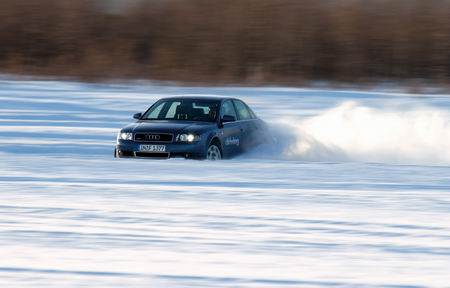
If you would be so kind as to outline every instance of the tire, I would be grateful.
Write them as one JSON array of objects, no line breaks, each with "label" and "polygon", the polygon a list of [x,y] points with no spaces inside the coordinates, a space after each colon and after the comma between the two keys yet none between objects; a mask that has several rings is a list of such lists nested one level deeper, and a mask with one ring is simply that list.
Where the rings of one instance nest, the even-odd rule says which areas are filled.
[{"label": "tire", "polygon": [[222,153],[220,147],[220,145],[216,142],[218,141],[213,141],[209,146],[207,152],[206,159],[209,160],[214,161],[221,160],[222,158]]},{"label": "tire", "polygon": [[120,157],[118,153],[117,148],[114,150],[114,158],[120,158]]}]

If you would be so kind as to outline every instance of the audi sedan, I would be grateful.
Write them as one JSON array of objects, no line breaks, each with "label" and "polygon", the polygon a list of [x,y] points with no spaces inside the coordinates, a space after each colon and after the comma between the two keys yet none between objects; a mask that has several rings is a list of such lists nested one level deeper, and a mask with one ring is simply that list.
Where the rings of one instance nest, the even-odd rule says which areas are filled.
[{"label": "audi sedan", "polygon": [[134,114],[134,118],[138,121],[125,127],[118,133],[114,157],[159,158],[167,158],[178,157],[196,159],[218,160],[226,158],[231,158],[248,150],[264,142],[269,139],[267,126],[243,101],[233,98],[211,97],[198,96],[200,97],[175,97],[162,99],[153,104],[146,112]]}]

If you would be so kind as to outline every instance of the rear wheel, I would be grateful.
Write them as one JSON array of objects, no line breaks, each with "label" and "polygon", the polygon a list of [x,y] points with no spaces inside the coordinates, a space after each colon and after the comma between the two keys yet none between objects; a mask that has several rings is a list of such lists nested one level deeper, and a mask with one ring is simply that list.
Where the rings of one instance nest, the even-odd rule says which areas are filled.
[{"label": "rear wheel", "polygon": [[222,158],[222,154],[217,142],[212,142],[208,148],[207,153],[207,160],[213,160],[211,161],[221,160]]}]

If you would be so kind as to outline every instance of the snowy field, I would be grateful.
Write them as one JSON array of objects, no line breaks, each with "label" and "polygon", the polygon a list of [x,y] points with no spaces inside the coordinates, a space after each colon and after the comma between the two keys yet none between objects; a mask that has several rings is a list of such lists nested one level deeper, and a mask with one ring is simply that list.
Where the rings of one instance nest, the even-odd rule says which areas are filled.
[{"label": "snowy field", "polygon": [[[100,85],[65,82],[1,80],[0,86],[0,287],[450,287],[450,95],[413,95],[394,93],[282,88],[192,88],[144,84],[122,85]],[[258,115],[272,125],[279,142],[278,147],[262,147],[253,153],[219,163],[178,159],[170,160],[113,159],[113,150],[118,129],[132,121],[131,114],[143,111],[162,96],[190,94],[236,96],[250,104]]]}]

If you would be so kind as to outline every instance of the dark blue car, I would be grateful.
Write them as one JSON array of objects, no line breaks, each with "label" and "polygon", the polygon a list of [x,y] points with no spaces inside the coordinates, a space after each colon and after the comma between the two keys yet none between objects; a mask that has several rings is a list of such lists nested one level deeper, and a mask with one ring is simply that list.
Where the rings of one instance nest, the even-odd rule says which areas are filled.
[{"label": "dark blue car", "polygon": [[219,160],[225,158],[230,158],[246,151],[262,143],[268,139],[267,125],[242,101],[234,98],[208,97],[198,96],[200,97],[177,97],[161,99],[154,104],[144,113],[138,113],[134,115],[136,122],[125,127],[118,134],[115,152],[116,157],[168,158],[177,157],[200,159]]}]

